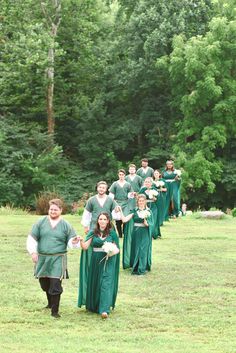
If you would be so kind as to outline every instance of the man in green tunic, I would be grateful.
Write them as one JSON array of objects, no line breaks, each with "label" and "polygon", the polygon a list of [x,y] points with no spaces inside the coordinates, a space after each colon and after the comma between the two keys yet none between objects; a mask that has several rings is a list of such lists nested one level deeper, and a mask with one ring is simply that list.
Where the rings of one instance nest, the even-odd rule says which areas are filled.
[{"label": "man in green tunic", "polygon": [[110,197],[106,194],[108,187],[107,183],[105,181],[101,181],[97,183],[97,195],[90,197],[86,204],[82,217],[81,223],[84,227],[85,233],[87,234],[89,230],[93,230],[96,224],[97,219],[99,215],[103,212],[104,212],[108,213],[110,218],[112,218],[112,211],[117,211],[119,210],[115,208],[118,206],[116,202]]},{"label": "man in green tunic", "polygon": [[[131,184],[126,181],[125,178],[126,173],[124,169],[119,169],[118,174],[119,179],[112,184],[109,190],[109,196],[117,202],[118,206],[120,206],[124,215],[126,216],[129,212],[129,199],[134,197],[134,193]],[[122,220],[117,217],[116,221],[116,225],[118,233],[120,238],[122,238],[123,229],[122,224]]]},{"label": "man in green tunic", "polygon": [[136,168],[135,164],[130,164],[129,167],[129,173],[125,178],[126,181],[131,184],[132,188],[134,192],[134,198],[132,198],[129,200],[130,210],[133,210],[136,206],[136,197],[143,184],[143,182],[142,178],[138,175],[136,173]]},{"label": "man in green tunic", "polygon": [[151,167],[148,166],[148,159],[144,158],[141,161],[141,169],[140,167],[137,171],[137,175],[138,175],[142,178],[143,182],[147,177],[153,177],[154,171]]},{"label": "man in green tunic", "polygon": [[59,310],[60,297],[63,290],[62,285],[62,278],[68,278],[67,265],[67,246],[74,247],[79,245],[80,238],[76,236],[75,232],[71,225],[68,222],[61,218],[62,208],[62,201],[59,199],[54,199],[49,202],[49,208],[48,215],[40,219],[33,227],[27,241],[27,249],[35,265],[35,277],[39,279],[42,290],[46,292],[48,303],[47,308],[51,308],[51,315],[56,318],[60,317],[58,312]]}]

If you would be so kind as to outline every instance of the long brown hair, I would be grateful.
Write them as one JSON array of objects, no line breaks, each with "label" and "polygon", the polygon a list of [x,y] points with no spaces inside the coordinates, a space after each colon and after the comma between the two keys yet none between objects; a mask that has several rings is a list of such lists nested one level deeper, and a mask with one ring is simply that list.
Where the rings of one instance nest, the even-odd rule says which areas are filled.
[{"label": "long brown hair", "polygon": [[103,237],[107,237],[109,234],[112,227],[112,226],[109,214],[105,212],[101,212],[98,217],[96,223],[96,225],[94,231],[94,235],[96,236],[100,236],[101,232],[98,221],[100,216],[103,215],[108,219],[106,220],[110,220],[109,221],[104,231],[103,232]]},{"label": "long brown hair", "polygon": [[173,164],[172,165],[171,171],[174,171],[174,162],[171,160],[167,160],[166,162],[166,166],[165,170],[167,171],[168,170],[167,165],[168,162]]}]

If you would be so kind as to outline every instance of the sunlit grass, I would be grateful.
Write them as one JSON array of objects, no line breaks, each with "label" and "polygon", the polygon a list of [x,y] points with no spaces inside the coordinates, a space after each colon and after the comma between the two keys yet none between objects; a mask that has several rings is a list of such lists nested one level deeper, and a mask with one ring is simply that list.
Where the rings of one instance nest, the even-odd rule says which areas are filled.
[{"label": "sunlit grass", "polygon": [[7,206],[1,206],[0,209],[0,216],[3,215],[25,215],[29,214],[29,211],[26,209],[19,208],[9,205],[5,205]]},{"label": "sunlit grass", "polygon": [[[235,352],[235,317],[234,313],[236,297],[235,292],[235,244],[236,238],[235,233],[236,220],[231,217],[221,220],[196,219],[192,216],[167,222],[162,229],[163,239],[153,241],[153,258],[152,271],[145,276],[131,276],[130,271],[120,270],[120,283],[116,307],[107,321],[102,321],[98,315],[89,313],[76,307],[80,250],[71,250],[68,257],[70,279],[63,282],[64,290],[61,302],[61,320],[51,318],[48,311],[43,308],[46,303],[44,293],[40,290],[38,281],[33,278],[33,266],[25,248],[26,237],[38,217],[27,215],[18,216],[14,215],[5,216],[0,215],[1,264],[0,337],[0,352],[35,353],[109,352],[130,353],[231,353]],[[81,235],[80,217],[75,216],[64,216]]]}]

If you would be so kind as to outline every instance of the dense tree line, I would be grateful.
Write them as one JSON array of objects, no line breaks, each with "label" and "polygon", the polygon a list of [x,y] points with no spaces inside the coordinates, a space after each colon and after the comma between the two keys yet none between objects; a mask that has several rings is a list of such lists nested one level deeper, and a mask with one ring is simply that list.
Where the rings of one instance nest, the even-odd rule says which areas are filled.
[{"label": "dense tree line", "polygon": [[236,1],[232,0],[187,0],[174,1],[156,0],[103,1],[99,0],[27,0],[20,2],[1,0],[0,125],[0,203],[34,207],[36,194],[43,190],[55,190],[69,202],[78,200],[85,191],[93,191],[95,182],[104,178],[109,182],[114,181],[118,167],[127,167],[129,162],[139,163],[141,157],[148,157],[151,166],[162,169],[166,160],[172,158],[183,171],[182,191],[183,199],[192,207],[233,207],[236,189],[235,134],[235,110],[236,58],[235,53],[236,31]]}]

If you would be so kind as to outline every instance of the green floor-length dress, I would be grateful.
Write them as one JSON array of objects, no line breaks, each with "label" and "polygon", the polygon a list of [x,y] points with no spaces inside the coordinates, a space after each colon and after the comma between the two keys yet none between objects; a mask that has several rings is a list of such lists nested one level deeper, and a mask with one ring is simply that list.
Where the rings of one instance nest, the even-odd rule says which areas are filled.
[{"label": "green floor-length dress", "polygon": [[[152,210],[153,217],[153,221],[152,234],[153,238],[156,239],[159,237],[161,237],[161,233],[159,221],[158,210],[157,202],[159,194],[157,197],[155,201],[154,202],[151,198],[150,200],[148,193],[145,191],[149,190],[145,187],[142,187],[139,192],[139,194],[143,194],[145,195],[147,199],[147,203],[148,207]],[[156,189],[153,185],[150,190],[156,190]]]},{"label": "green floor-length dress", "polygon": [[151,271],[152,253],[152,228],[153,224],[152,213],[150,209],[150,216],[147,220],[149,226],[147,227],[143,224],[144,220],[141,218],[139,218],[138,211],[138,207],[133,211],[134,217],[127,223],[127,227],[125,228],[123,250],[123,269],[132,268],[132,274],[142,275],[147,271]]},{"label": "green floor-length dress", "polygon": [[109,257],[107,261],[105,260],[106,252],[100,251],[104,242],[114,242],[119,248],[119,240],[115,231],[111,229],[109,236],[103,239],[94,235],[92,231],[88,233],[85,242],[92,237],[91,245],[87,251],[82,250],[80,265],[80,279],[79,290],[78,307],[85,305],[87,310],[92,312],[101,313],[105,312],[110,313],[110,309],[115,307],[115,303],[118,289],[119,265],[119,254]]},{"label": "green floor-length dress", "polygon": [[[164,171],[163,176],[163,180],[164,178],[167,188],[166,201],[165,216],[165,220],[169,220],[169,216],[174,216],[178,217],[178,216],[180,212],[180,180],[175,179],[177,175],[174,170],[170,172]],[[172,214],[169,213],[170,204],[171,205],[173,205]]]},{"label": "green floor-length dress", "polygon": [[[162,226],[164,221],[165,221],[166,203],[166,201],[167,191],[162,191],[162,188],[167,188],[166,184],[164,179],[161,178],[156,184],[155,180],[153,183],[157,190],[159,194],[158,193],[157,204],[157,209],[158,213],[159,225]],[[164,184],[164,186],[160,187],[158,184],[161,180]]]}]

